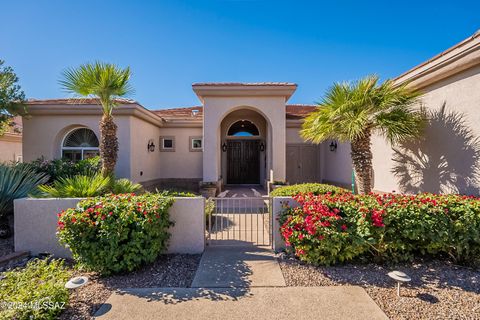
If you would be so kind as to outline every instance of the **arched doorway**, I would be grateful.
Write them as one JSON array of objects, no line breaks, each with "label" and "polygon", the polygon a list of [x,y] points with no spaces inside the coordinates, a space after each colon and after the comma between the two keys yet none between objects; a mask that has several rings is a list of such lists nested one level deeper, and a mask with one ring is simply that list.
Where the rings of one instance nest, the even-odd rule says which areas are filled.
[{"label": "arched doorway", "polygon": [[233,112],[226,116],[222,122],[221,130],[222,134],[222,175],[224,178],[224,183],[230,185],[259,185],[264,183],[266,167],[266,121],[258,112],[247,109],[241,109]]}]

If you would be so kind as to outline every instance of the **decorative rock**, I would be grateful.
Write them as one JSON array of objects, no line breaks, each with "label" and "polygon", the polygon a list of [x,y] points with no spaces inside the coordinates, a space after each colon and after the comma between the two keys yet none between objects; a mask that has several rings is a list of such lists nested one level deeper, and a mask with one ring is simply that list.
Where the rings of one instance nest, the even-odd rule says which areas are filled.
[{"label": "decorative rock", "polygon": [[88,282],[88,278],[84,276],[78,276],[80,277],[75,277],[69,280],[65,285],[66,288],[71,289],[75,289],[84,285]]}]

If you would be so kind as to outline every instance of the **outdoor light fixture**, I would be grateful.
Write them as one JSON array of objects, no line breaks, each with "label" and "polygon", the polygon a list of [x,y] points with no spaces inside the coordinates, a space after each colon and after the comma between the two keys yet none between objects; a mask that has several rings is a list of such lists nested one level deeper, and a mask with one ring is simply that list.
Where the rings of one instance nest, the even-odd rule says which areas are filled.
[{"label": "outdoor light fixture", "polygon": [[411,278],[406,274],[402,272],[398,271],[393,271],[388,273],[388,276],[393,279],[397,282],[397,296],[400,297],[400,287],[401,283],[408,282],[412,281],[411,280]]},{"label": "outdoor light fixture", "polygon": [[227,145],[225,142],[223,143],[221,148],[223,152],[226,152],[227,150]]},{"label": "outdoor light fixture", "polygon": [[88,282],[88,278],[84,276],[78,276],[80,277],[75,277],[70,279],[65,285],[65,288],[70,289],[75,289],[83,286]]},{"label": "outdoor light fixture", "polygon": [[332,152],[336,151],[337,147],[337,145],[336,141],[332,141],[329,146],[331,152]]},{"label": "outdoor light fixture", "polygon": [[259,147],[261,152],[263,152],[265,149],[265,144],[262,142],[261,142]]},{"label": "outdoor light fixture", "polygon": [[147,150],[150,152],[154,152],[155,150],[155,145],[153,141],[154,140],[149,140],[148,144],[147,145]]}]

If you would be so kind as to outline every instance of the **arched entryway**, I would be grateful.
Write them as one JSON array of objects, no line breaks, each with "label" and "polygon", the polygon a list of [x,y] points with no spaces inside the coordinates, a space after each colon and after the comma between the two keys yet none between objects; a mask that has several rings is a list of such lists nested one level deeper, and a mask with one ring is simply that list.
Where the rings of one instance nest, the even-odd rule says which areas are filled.
[{"label": "arched entryway", "polygon": [[267,150],[266,148],[267,134],[267,122],[261,114],[253,110],[247,109],[241,109],[232,112],[225,117],[221,124],[221,135],[222,139],[221,144],[222,153],[221,158],[222,165],[221,169],[225,184],[230,185],[263,185],[266,178]]}]

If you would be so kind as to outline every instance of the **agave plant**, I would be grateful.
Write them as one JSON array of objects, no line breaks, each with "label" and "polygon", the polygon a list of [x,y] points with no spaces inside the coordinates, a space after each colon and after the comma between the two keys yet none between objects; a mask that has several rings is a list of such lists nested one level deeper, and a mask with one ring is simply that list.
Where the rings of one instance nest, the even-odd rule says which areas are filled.
[{"label": "agave plant", "polygon": [[98,196],[108,192],[111,183],[111,179],[109,176],[105,177],[99,173],[95,175],[78,175],[71,177],[62,177],[57,179],[50,185],[42,185],[38,186],[38,190],[41,192],[41,196],[48,197],[62,198],[89,197]]},{"label": "agave plant", "polygon": [[13,165],[0,164],[0,237],[6,237],[10,233],[8,225],[5,221],[7,214],[13,213],[13,201],[16,199],[25,197],[31,194],[37,193],[36,187],[48,181],[48,176],[45,174],[36,172],[35,168],[31,166],[23,164]]}]

